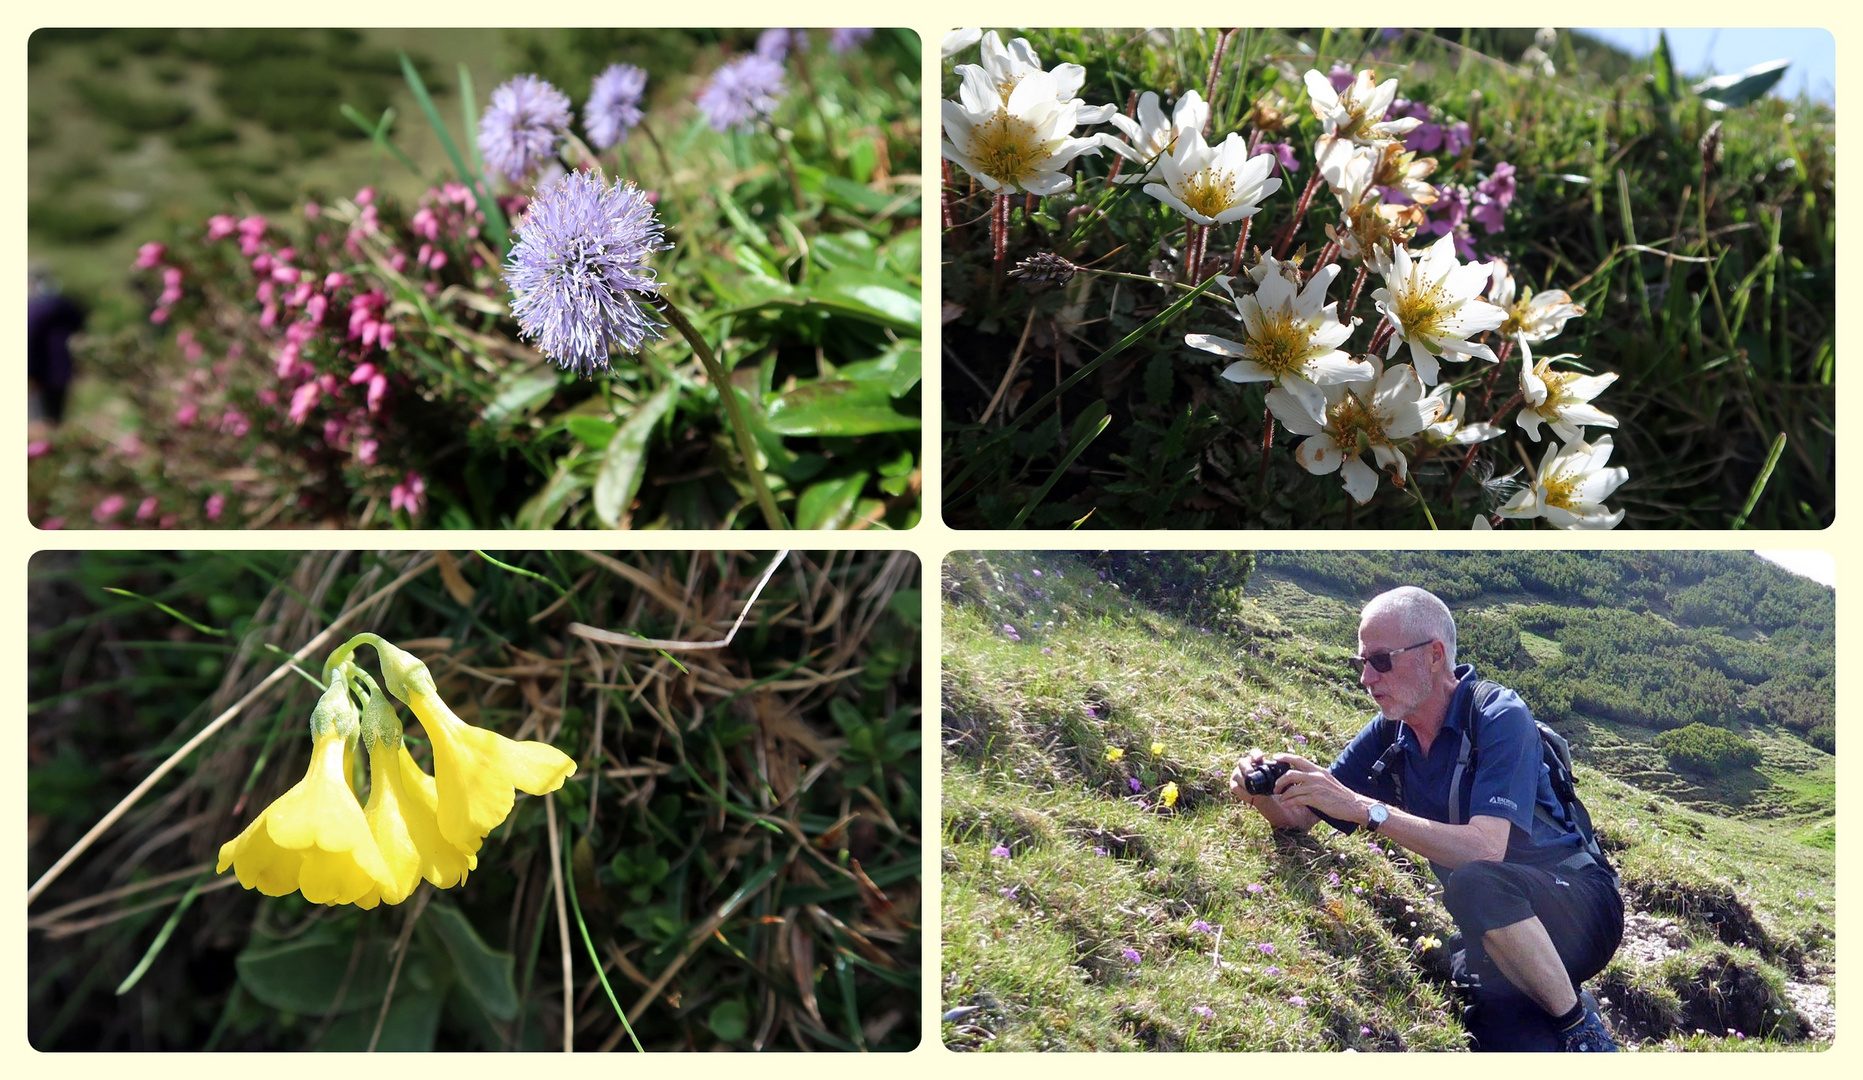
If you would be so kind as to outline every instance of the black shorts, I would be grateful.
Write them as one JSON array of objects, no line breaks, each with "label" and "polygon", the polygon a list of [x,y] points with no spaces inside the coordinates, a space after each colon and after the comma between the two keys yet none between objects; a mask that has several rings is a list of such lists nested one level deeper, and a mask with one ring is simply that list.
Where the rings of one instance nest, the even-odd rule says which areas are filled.
[{"label": "black shorts", "polygon": [[1612,876],[1596,866],[1573,870],[1514,863],[1483,861],[1466,864],[1448,877],[1443,900],[1464,938],[1466,972],[1475,977],[1477,1005],[1512,1014],[1524,1003],[1527,1017],[1545,1016],[1495,968],[1482,945],[1482,936],[1490,929],[1509,926],[1536,915],[1543,923],[1575,988],[1605,968],[1622,940],[1624,907]]}]

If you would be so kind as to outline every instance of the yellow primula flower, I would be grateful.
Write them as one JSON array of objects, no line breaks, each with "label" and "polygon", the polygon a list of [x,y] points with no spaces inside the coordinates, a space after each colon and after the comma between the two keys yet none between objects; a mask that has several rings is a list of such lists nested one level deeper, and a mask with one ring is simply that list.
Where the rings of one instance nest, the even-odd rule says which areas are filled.
[{"label": "yellow primula flower", "polygon": [[1150,754],[1155,757],[1162,756],[1165,750],[1165,745],[1160,741],[1155,741],[1150,744]]},{"label": "yellow primula flower", "polygon": [[557,790],[575,770],[575,760],[545,742],[519,742],[466,723],[455,714],[439,696],[429,668],[411,654],[379,640],[375,643],[389,690],[404,700],[418,717],[433,747],[437,824],[445,840],[466,854],[476,853],[484,837],[504,821],[514,807],[514,788],[538,796]]},{"label": "yellow primula flower", "polygon": [[1124,750],[1117,747],[1110,747],[1105,751],[1104,760],[1110,763],[1119,761],[1124,755]]},{"label": "yellow primula flower", "polygon": [[1161,803],[1167,808],[1173,808],[1179,796],[1179,786],[1174,782],[1167,782],[1162,789],[1160,796]]},{"label": "yellow primula flower", "polygon": [[355,711],[342,680],[334,680],[312,717],[314,744],[307,776],[264,810],[239,836],[220,847],[216,873],[233,868],[241,885],[275,897],[299,891],[313,904],[354,903],[376,890],[393,889],[395,878],[377,845],[362,808],[348,784],[343,764],[348,735],[355,730]]}]

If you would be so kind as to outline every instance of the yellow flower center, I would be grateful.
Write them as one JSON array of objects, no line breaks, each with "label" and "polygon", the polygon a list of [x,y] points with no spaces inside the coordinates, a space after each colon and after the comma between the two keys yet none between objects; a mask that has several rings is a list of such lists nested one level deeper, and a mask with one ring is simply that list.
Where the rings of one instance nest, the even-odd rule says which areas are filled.
[{"label": "yellow flower center", "polygon": [[1049,156],[1033,125],[1012,115],[1005,109],[972,130],[970,157],[986,175],[1004,184],[1019,185],[1036,173],[1036,164]]},{"label": "yellow flower center", "polygon": [[1558,507],[1576,513],[1576,497],[1582,476],[1575,472],[1566,472],[1562,471],[1542,478],[1545,504]]},{"label": "yellow flower center", "polygon": [[1023,75],[1008,75],[997,81],[996,86],[1005,108],[1014,90],[1022,79]]},{"label": "yellow flower center", "polygon": [[1444,326],[1453,308],[1450,298],[1440,283],[1418,288],[1411,288],[1398,298],[1397,317],[1406,337],[1419,339],[1432,344],[1442,336]]},{"label": "yellow flower center", "polygon": [[1231,207],[1235,201],[1236,185],[1234,178],[1227,170],[1208,168],[1186,179],[1180,197],[1185,204],[1200,215],[1212,218]]},{"label": "yellow flower center", "polygon": [[1543,412],[1555,410],[1576,403],[1580,400],[1571,392],[1571,384],[1580,376],[1574,372],[1555,371],[1543,363],[1536,366],[1535,373],[1547,386],[1547,399],[1537,408]]},{"label": "yellow flower center", "polygon": [[1511,337],[1526,329],[1529,304],[1533,295],[1530,291],[1523,291],[1516,303],[1507,309],[1507,318],[1496,331],[1501,337]]},{"label": "yellow flower center", "polygon": [[1249,338],[1250,358],[1264,369],[1277,376],[1299,371],[1307,359],[1313,330],[1308,323],[1296,319],[1291,311],[1285,306],[1275,310],[1263,309],[1258,317],[1260,333]]},{"label": "yellow flower center", "polygon": [[1348,454],[1355,453],[1362,435],[1366,445],[1384,445],[1389,443],[1381,418],[1354,393],[1348,392],[1342,400],[1328,408],[1329,428],[1336,444]]}]

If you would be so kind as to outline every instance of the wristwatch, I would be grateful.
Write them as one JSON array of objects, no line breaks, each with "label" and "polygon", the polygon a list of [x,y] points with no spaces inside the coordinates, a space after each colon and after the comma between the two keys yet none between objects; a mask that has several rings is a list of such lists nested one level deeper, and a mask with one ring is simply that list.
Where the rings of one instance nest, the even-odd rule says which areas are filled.
[{"label": "wristwatch", "polygon": [[1389,808],[1381,802],[1376,802],[1368,809],[1368,818],[1365,828],[1369,833],[1375,833],[1389,820]]}]

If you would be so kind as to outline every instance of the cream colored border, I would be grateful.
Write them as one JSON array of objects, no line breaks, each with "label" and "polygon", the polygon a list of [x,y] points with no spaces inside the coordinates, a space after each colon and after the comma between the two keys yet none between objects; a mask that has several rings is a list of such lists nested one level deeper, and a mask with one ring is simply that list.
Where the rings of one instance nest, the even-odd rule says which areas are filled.
[{"label": "cream colored border", "polygon": [[[1450,0],[1415,7],[1290,5],[1194,0],[1160,9],[1098,0],[1057,3],[908,0],[882,5],[834,0],[718,0],[701,9],[567,0],[524,8],[464,0],[444,5],[346,1],[288,8],[181,1],[158,6],[84,0],[59,6],[15,5],[8,11],[15,103],[0,116],[0,134],[17,162],[1,182],[14,212],[14,297],[26,292],[24,247],[25,39],[36,26],[93,24],[230,25],[691,25],[699,14],[722,26],[803,23],[821,26],[888,23],[915,27],[923,40],[924,177],[936,177],[940,38],[955,24],[1133,25],[1159,19],[1188,24],[1285,23],[1317,18],[1347,24],[1424,19],[1464,25],[1822,25],[1837,38],[1839,104],[1848,98],[1862,53],[1863,14],[1831,0],[1767,7],[1713,0],[1628,3],[1578,0],[1550,8]],[[924,562],[926,726],[936,732],[939,570],[949,551],[982,548],[1258,548],[1823,549],[1835,555],[1841,574],[1863,556],[1855,469],[1840,477],[1837,525],[1820,533],[1681,534],[1403,533],[1387,538],[1362,532],[1027,534],[950,530],[941,523],[938,421],[935,408],[926,421],[925,523],[909,533],[817,535],[792,547],[909,548]],[[394,533],[194,532],[166,535],[98,532],[40,533],[25,522],[24,456],[0,472],[0,591],[13,618],[0,623],[0,640],[9,643],[0,678],[24,686],[25,570],[32,551],[62,548],[200,547],[234,549],[475,547],[778,548],[765,534],[633,533],[621,538],[559,533]],[[1173,1057],[1134,1061],[1106,1058],[957,1057],[940,1044],[938,845],[929,841],[925,853],[925,1039],[912,1055],[885,1064],[772,1054],[755,1060],[700,1058],[619,1066],[723,1078],[749,1069],[761,1076],[855,1080],[876,1066],[914,1078],[940,1077],[957,1068],[981,1077],[1049,1075],[1121,1077],[1198,1068],[1359,1072],[1373,1066],[1363,1059],[1276,1056],[1208,1063]],[[0,1054],[31,1077],[54,1069],[87,1075],[129,1069],[161,1075],[228,1076],[257,1067],[276,1077],[323,1077],[332,1063],[304,1055],[274,1055],[261,1062],[191,1055],[124,1061],[36,1055],[25,1041],[23,933],[0,951],[0,968],[13,973],[0,1030],[12,1031]],[[1863,1055],[1854,1045],[1859,1024],[1840,1005],[1838,1039],[1829,1053],[1801,1056],[1617,1056],[1588,1066],[1599,1074],[1674,1076],[1786,1070],[1809,1076],[1854,1075]],[[1410,1056],[1377,1061],[1378,1073],[1393,1076],[1493,1075],[1495,1059]],[[939,401],[941,354],[935,304],[927,303],[925,400]],[[617,1063],[585,1056],[571,1061],[525,1061],[518,1069],[548,1067],[561,1076],[608,1075]],[[462,1055],[436,1066],[463,1076],[499,1075],[516,1063]],[[925,786],[928,814],[939,804],[935,738],[927,737]],[[1840,219],[1839,254],[1846,271],[1853,259],[1857,229],[1847,214]],[[1839,724],[1848,742],[1856,725],[1845,721],[1857,694],[1847,681],[1839,686]],[[1851,845],[1840,848],[1839,883],[1856,883],[1859,861]],[[1856,414],[1857,379],[1839,384],[1839,415]],[[0,840],[7,862],[24,871],[22,834]],[[1557,1062],[1506,1060],[1499,1071],[1539,1073]],[[923,260],[929,295],[937,279],[937,244],[927,243]],[[1839,603],[1839,649],[1858,617]],[[1840,915],[1839,956],[1861,921]],[[1848,208],[1856,185],[1843,169],[1839,204]],[[24,759],[12,771],[23,818]],[[1840,328],[1840,358],[1849,335]]]}]

